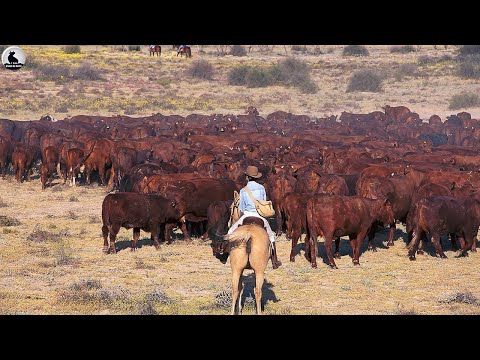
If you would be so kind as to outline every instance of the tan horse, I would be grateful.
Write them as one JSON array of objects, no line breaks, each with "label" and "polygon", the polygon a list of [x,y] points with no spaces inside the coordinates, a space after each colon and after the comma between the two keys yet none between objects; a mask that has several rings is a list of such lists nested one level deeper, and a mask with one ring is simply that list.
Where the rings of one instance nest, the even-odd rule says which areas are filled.
[{"label": "tan horse", "polygon": [[241,281],[241,277],[245,269],[253,269],[256,277],[254,293],[255,293],[256,307],[258,316],[262,314],[261,308],[262,288],[264,280],[264,274],[270,255],[270,241],[265,228],[255,225],[241,225],[233,233],[225,237],[228,242],[228,246],[230,250],[230,261],[232,272],[232,302],[231,315],[235,314],[236,303],[238,298],[238,313],[241,313],[241,300],[244,287]]}]

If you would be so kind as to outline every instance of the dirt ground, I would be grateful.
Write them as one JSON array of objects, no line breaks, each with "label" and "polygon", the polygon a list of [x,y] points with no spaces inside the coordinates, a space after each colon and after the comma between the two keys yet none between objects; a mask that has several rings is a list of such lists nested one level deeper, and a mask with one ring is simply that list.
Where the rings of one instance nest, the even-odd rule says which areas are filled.
[{"label": "dirt ground", "polygon": [[[208,242],[195,238],[191,244],[184,243],[180,235],[172,245],[163,245],[158,252],[153,246],[149,234],[142,232],[138,251],[130,252],[131,231],[121,230],[117,243],[118,252],[115,256],[102,254],[101,219],[101,205],[106,191],[98,186],[70,188],[59,184],[42,192],[39,179],[18,185],[11,175],[5,180],[0,180],[1,207],[0,230],[0,314],[229,314],[231,273],[229,263],[223,265],[213,256]],[[283,236],[277,240],[278,255],[284,265],[275,271],[268,265],[263,293],[265,314],[480,314],[480,291],[478,269],[479,254],[472,252],[468,258],[455,258],[447,240],[443,242],[448,259],[435,258],[431,244],[426,245],[427,254],[412,262],[407,257],[404,228],[400,226],[396,233],[395,246],[388,249],[384,247],[387,231],[383,232],[377,242],[379,246],[376,253],[366,252],[366,242],[360,259],[361,265],[353,267],[348,239],[341,239],[341,259],[337,261],[338,269],[333,270],[320,260],[318,269],[312,269],[303,255],[303,242],[297,246],[300,252],[294,263],[289,262],[290,242]],[[253,296],[254,278],[251,269],[244,272],[246,288],[244,295],[245,306],[244,314],[254,314]],[[319,255],[324,256],[323,242],[320,238]]]}]

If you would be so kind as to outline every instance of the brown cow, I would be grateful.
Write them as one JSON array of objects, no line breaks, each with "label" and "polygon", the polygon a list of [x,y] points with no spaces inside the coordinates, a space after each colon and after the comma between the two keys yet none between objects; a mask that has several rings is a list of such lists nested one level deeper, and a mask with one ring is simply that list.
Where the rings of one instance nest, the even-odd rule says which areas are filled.
[{"label": "brown cow", "polygon": [[[287,239],[291,239],[292,243],[292,247],[290,255],[290,261],[295,262],[295,249],[301,237],[303,231],[307,231],[307,202],[311,195],[303,193],[296,193],[292,192],[285,195],[283,202],[283,209],[286,220],[286,233]],[[305,242],[305,255],[308,257],[309,252],[308,233]]]},{"label": "brown cow", "polygon": [[[151,232],[156,250],[160,248],[158,236],[161,224],[174,221],[178,216],[175,202],[168,200],[161,196],[152,194],[144,195],[146,194],[129,193],[122,193],[110,194],[105,197],[102,206],[102,218],[103,222],[102,231],[104,242],[103,251],[107,253],[116,253],[115,244],[116,237],[121,227],[128,229],[133,228],[133,239],[131,243],[131,251],[136,250],[136,245],[140,235],[140,230]],[[110,234],[110,246],[106,237]]]},{"label": "brown cow", "polygon": [[310,235],[310,256],[311,266],[317,268],[316,259],[318,250],[317,239],[318,235],[324,236],[325,240],[324,242],[329,264],[332,268],[337,268],[332,252],[332,238],[349,235],[353,252],[353,265],[359,265],[360,247],[368,231],[375,222],[380,222],[384,224],[391,224],[394,220],[393,210],[388,200],[376,200],[364,198],[357,196],[352,197],[332,195],[321,195],[310,198],[307,203],[307,221],[308,231]]},{"label": "brown cow", "polygon": [[0,170],[2,174],[2,178],[5,179],[6,173],[6,171],[11,160],[12,152],[12,146],[11,141],[7,138],[9,137],[0,136]]},{"label": "brown cow", "polygon": [[14,148],[12,155],[12,162],[15,175],[17,181],[21,183],[25,176],[26,181],[30,181],[32,170],[33,163],[34,161],[33,152],[31,148],[25,145],[17,144]]},{"label": "brown cow", "polygon": [[[67,151],[66,160],[66,165],[67,177],[69,181],[70,186],[75,186],[75,182],[78,174],[79,165],[81,165],[82,160],[84,156],[84,152],[82,149],[72,148]],[[82,168],[79,169],[82,171]]]},{"label": "brown cow", "polygon": [[437,256],[443,258],[447,258],[443,252],[440,240],[442,234],[452,233],[459,236],[461,245],[461,252],[458,256],[468,256],[467,250],[471,248],[478,231],[480,224],[480,201],[474,198],[462,199],[440,196],[435,196],[422,199],[417,203],[413,222],[414,232],[414,237],[410,244],[408,253],[410,260],[415,260],[415,251],[419,241],[425,233],[430,233],[432,241],[434,245]]},{"label": "brown cow", "polygon": [[275,216],[277,227],[276,235],[279,236],[281,235],[283,229],[283,225],[285,216],[282,216],[283,208],[283,200],[286,194],[293,191],[297,180],[292,176],[284,174],[279,175],[269,175],[266,185],[270,200],[272,201],[275,211]]},{"label": "brown cow", "polygon": [[392,119],[396,121],[400,121],[402,117],[411,112],[410,109],[404,106],[393,106],[385,105],[384,109],[387,119]]},{"label": "brown cow", "polygon": [[[221,238],[227,233],[228,229],[228,223],[230,218],[231,212],[230,207],[232,203],[231,199],[226,201],[215,201],[210,204],[207,211],[208,224],[207,225],[207,233],[209,238],[213,241],[217,240]],[[263,227],[263,221],[262,224]]]}]

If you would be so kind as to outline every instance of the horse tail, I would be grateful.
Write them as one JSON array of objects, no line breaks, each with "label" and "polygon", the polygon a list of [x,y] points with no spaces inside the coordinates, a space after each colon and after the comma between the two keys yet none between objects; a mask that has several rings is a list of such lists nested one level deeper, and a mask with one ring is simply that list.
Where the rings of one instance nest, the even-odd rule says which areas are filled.
[{"label": "horse tail", "polygon": [[247,246],[247,252],[249,252],[250,247],[249,245],[252,235],[248,226],[243,226],[238,228],[234,231],[234,232],[226,236],[225,238],[229,243],[229,247],[232,248],[239,247],[243,245]]}]

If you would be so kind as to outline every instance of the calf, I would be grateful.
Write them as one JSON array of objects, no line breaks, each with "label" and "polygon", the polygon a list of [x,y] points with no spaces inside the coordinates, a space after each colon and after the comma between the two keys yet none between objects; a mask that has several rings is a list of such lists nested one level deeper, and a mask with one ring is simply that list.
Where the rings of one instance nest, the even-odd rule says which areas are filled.
[{"label": "calf", "polygon": [[40,167],[40,175],[42,187],[42,189],[43,191],[46,187],[47,181],[50,187],[53,179],[53,170],[51,170],[47,164],[42,163]]},{"label": "calf", "polygon": [[30,181],[31,171],[32,173],[32,167],[34,160],[33,152],[30,148],[22,145],[17,145],[14,149],[12,155],[12,162],[15,175],[17,181],[21,183],[25,176],[26,181]]},{"label": "calf", "polygon": [[359,265],[360,247],[368,231],[375,222],[380,222],[384,224],[391,224],[394,220],[394,216],[392,208],[388,200],[378,200],[364,198],[357,196],[352,197],[333,195],[321,195],[310,198],[307,203],[307,225],[310,236],[310,260],[313,268],[317,267],[316,260],[318,248],[317,241],[318,234],[325,237],[325,248],[330,266],[337,269],[332,252],[332,238],[339,237],[348,235],[351,241],[353,253],[353,265]]},{"label": "calf", "polygon": [[[178,214],[176,210],[176,203],[161,196],[153,194],[140,194],[127,192],[123,193],[108,194],[105,198],[102,205],[102,219],[103,221],[102,232],[104,240],[104,246],[103,251],[106,253],[116,253],[115,244],[116,237],[121,227],[128,229],[133,228],[133,239],[131,243],[131,251],[134,251],[140,235],[140,230],[151,232],[156,249],[160,249],[160,244],[158,240],[160,225],[169,222],[175,222],[178,218]],[[110,246],[107,238],[110,234]]]},{"label": "calf", "polygon": [[474,198],[461,199],[442,196],[433,196],[422,199],[417,203],[413,222],[414,230],[414,237],[410,244],[408,253],[410,260],[415,260],[415,251],[421,237],[426,233],[430,233],[437,255],[442,258],[446,258],[441,246],[440,239],[442,234],[450,233],[459,236],[461,245],[461,252],[458,256],[468,256],[467,250],[471,248],[480,224],[480,201]]}]

